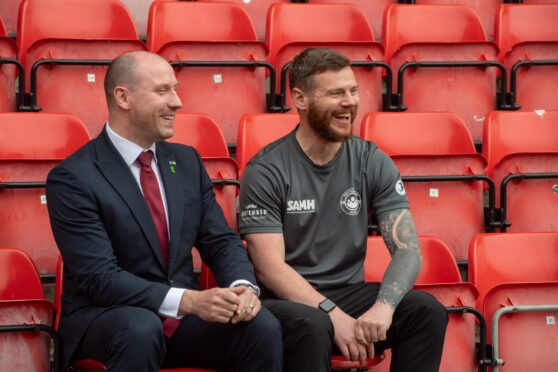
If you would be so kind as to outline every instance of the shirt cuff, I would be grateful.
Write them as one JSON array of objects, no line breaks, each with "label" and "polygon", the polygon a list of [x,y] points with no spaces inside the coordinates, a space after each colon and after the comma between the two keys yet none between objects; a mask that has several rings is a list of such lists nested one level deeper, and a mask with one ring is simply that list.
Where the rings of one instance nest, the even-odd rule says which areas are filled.
[{"label": "shirt cuff", "polygon": [[235,287],[240,285],[244,285],[248,287],[251,290],[259,297],[261,292],[260,288],[249,281],[242,279],[238,280],[237,280],[232,283],[231,283],[230,287]]},{"label": "shirt cuff", "polygon": [[158,310],[159,315],[169,318],[181,319],[184,317],[178,315],[178,312],[181,299],[186,289],[180,288],[170,288]]}]

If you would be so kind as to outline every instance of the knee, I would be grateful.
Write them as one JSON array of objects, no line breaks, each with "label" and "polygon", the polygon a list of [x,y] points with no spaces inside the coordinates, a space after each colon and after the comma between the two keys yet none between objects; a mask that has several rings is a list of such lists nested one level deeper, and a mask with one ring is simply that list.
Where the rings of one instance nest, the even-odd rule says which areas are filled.
[{"label": "knee", "polygon": [[136,308],[124,322],[118,326],[120,328],[115,340],[115,344],[130,351],[136,352],[140,355],[155,355],[163,356],[165,352],[165,345],[161,319],[154,313],[146,309]]},{"label": "knee", "polygon": [[433,296],[428,293],[417,291],[412,291],[405,297],[404,302],[406,302],[405,306],[413,311],[418,319],[430,329],[433,334],[437,333],[441,335],[445,335],[448,321],[448,315],[444,306]]},{"label": "knee", "polygon": [[262,308],[258,314],[254,319],[247,323],[248,327],[249,338],[253,340],[255,347],[261,348],[266,350],[270,349],[277,350],[282,350],[282,332],[280,323],[267,309]]},{"label": "knee", "polygon": [[306,342],[316,345],[324,345],[327,349],[331,349],[334,332],[334,328],[329,315],[318,309],[309,307],[308,306],[307,310],[294,316],[288,324],[283,324],[284,327],[283,332],[290,335],[291,339],[295,339],[292,345],[303,344]]}]

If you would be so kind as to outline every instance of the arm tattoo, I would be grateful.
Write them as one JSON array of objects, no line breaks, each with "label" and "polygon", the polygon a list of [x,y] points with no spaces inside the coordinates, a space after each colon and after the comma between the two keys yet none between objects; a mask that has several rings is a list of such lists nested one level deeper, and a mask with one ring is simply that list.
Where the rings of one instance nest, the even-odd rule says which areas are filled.
[{"label": "arm tattoo", "polygon": [[392,256],[392,259],[384,275],[377,301],[383,303],[390,305],[394,310],[404,296],[412,287],[415,282],[420,270],[421,263],[420,248],[417,234],[414,222],[408,209],[402,209],[378,215],[380,230],[386,245]]}]

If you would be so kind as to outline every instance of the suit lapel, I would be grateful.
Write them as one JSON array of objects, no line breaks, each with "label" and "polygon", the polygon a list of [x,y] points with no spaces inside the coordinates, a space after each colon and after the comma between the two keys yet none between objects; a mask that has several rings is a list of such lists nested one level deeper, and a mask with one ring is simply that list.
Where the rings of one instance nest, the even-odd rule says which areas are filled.
[{"label": "suit lapel", "polygon": [[100,171],[126,203],[143,232],[161,267],[165,269],[160,246],[152,216],[138,185],[126,164],[108,137],[105,128],[95,141],[97,156],[97,160],[96,164]]},{"label": "suit lapel", "polygon": [[177,170],[179,165],[176,162],[175,156],[169,149],[167,144],[163,142],[158,142],[156,149],[159,169],[166,196],[169,219],[170,239],[168,268],[171,269],[180,243],[180,234],[184,213],[184,190],[183,183],[184,174],[181,175]]}]

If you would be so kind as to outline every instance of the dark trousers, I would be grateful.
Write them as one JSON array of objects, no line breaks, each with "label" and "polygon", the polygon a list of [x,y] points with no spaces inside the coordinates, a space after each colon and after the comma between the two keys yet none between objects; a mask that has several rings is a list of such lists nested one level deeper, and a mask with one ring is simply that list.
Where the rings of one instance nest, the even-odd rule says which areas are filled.
[{"label": "dark trousers", "polygon": [[[438,371],[440,364],[448,317],[445,308],[432,296],[422,292],[412,291],[405,296],[396,309],[391,327],[388,331],[386,340],[375,344],[375,350],[377,354],[388,348],[392,348],[392,360],[390,372],[429,372]],[[331,371],[330,358],[332,353],[340,354],[333,342],[334,329],[329,316],[319,309],[290,301],[275,299],[267,299],[262,302],[280,322],[283,330],[284,348],[284,372],[305,371]],[[372,307],[376,300],[380,287],[380,283],[361,283],[337,289],[324,290],[320,292],[336,303],[338,307],[351,316],[357,318]]]},{"label": "dark trousers", "polygon": [[151,311],[136,307],[118,307],[106,311],[94,321],[84,337],[76,354],[77,359],[89,358],[99,360],[107,366],[107,371],[156,372],[159,367],[202,367],[254,372],[267,371],[282,371],[283,351],[280,324],[264,307],[252,321],[235,324],[208,323],[195,316],[187,316],[182,319],[180,326],[171,339],[164,338],[161,319]]}]

